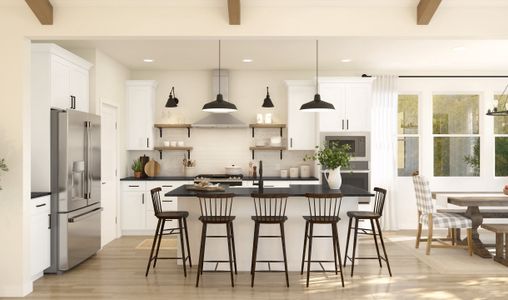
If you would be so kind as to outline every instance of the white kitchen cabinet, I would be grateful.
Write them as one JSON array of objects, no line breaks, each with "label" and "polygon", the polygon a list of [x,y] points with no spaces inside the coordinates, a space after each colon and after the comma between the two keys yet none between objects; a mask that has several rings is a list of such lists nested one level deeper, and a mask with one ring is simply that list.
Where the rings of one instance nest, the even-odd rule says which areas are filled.
[{"label": "white kitchen cabinet", "polygon": [[121,211],[121,222],[122,230],[139,230],[145,228],[145,203],[146,199],[145,192],[125,192],[125,190],[122,194]]},{"label": "white kitchen cabinet", "polygon": [[157,82],[149,80],[130,80],[126,82],[127,108],[127,150],[153,150],[154,146],[154,113],[155,97]]},{"label": "white kitchen cabinet", "polygon": [[301,105],[314,99],[315,87],[311,81],[286,81],[288,96],[288,144],[288,150],[314,150],[316,145],[316,113],[301,111],[300,109]]},{"label": "white kitchen cabinet", "polygon": [[48,107],[60,109],[75,109],[80,111],[89,112],[89,71],[92,66],[89,62],[74,54],[54,44],[32,44],[32,93],[33,101],[41,101],[46,102]]},{"label": "white kitchen cabinet", "polygon": [[339,132],[343,131],[358,132],[371,132],[370,124],[371,110],[371,96],[372,78],[357,78],[339,77],[337,78],[320,78],[319,83],[321,96],[323,100],[331,103],[336,107],[334,111],[319,113],[319,132]]},{"label": "white kitchen cabinet", "polygon": [[30,213],[31,217],[30,228],[30,269],[32,280],[35,280],[39,278],[43,275],[43,271],[50,266],[50,253],[51,249],[50,242],[50,196],[47,196],[31,199],[30,204]]}]

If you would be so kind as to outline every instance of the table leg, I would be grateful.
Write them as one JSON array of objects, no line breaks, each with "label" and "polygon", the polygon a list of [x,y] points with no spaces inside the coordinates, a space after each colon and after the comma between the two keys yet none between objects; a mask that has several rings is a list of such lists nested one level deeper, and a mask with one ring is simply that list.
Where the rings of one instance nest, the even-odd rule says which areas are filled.
[{"label": "table leg", "polygon": [[[487,250],[485,246],[480,239],[478,229],[483,222],[483,217],[481,214],[478,206],[468,206],[466,214],[472,221],[472,231],[473,249],[474,253],[483,258],[490,258],[492,257],[488,250]],[[467,246],[467,238],[461,242]]]}]

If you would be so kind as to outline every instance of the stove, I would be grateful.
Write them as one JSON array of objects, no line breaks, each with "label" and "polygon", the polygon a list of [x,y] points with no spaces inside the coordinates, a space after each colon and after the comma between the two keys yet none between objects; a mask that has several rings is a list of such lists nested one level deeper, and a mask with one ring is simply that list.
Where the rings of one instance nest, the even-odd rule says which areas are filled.
[{"label": "stove", "polygon": [[198,183],[204,180],[206,180],[214,184],[218,183],[223,184],[227,184],[231,186],[240,186],[242,185],[243,175],[237,175],[215,174],[199,174],[201,175],[197,175],[194,179],[194,183]]}]

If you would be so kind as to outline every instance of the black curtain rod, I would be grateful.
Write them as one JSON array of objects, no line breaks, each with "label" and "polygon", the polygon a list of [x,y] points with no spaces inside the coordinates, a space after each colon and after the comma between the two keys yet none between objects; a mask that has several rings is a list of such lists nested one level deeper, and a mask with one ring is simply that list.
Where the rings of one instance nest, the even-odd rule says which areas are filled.
[{"label": "black curtain rod", "polygon": [[[397,77],[402,78],[508,78],[508,75],[400,75]],[[372,75],[362,74],[362,77],[372,77]]]}]

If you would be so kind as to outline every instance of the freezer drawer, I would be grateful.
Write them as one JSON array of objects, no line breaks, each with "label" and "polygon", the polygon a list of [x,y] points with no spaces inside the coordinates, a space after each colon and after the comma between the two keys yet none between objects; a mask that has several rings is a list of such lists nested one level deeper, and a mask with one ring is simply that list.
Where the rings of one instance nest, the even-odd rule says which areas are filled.
[{"label": "freezer drawer", "polygon": [[68,270],[77,265],[96,253],[100,249],[101,243],[101,222],[100,217],[102,209],[98,203],[70,213],[63,213],[59,214],[59,270],[64,271]]}]

